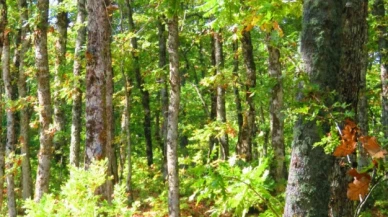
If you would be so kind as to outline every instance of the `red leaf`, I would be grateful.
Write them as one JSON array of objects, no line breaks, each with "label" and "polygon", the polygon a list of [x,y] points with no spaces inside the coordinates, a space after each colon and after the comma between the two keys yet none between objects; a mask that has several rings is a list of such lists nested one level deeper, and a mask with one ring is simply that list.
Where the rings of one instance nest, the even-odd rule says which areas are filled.
[{"label": "red leaf", "polygon": [[335,150],[333,154],[334,156],[339,157],[346,156],[352,153],[353,153],[357,146],[357,134],[358,130],[357,125],[351,120],[346,118],[345,122],[345,126],[343,130],[342,131],[341,139],[341,143]]}]

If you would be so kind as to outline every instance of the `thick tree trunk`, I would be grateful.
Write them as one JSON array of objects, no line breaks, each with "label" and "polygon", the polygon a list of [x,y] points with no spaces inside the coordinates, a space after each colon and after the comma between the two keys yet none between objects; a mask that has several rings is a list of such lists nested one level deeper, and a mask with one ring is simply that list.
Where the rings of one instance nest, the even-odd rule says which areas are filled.
[{"label": "thick tree trunk", "polygon": [[[320,131],[325,134],[330,128],[327,126],[317,126],[316,120],[306,120],[306,117],[301,116],[294,126],[294,140],[291,158],[287,189],[286,194],[286,202],[284,214],[285,217],[306,216],[328,216],[328,207],[330,195],[330,186],[329,177],[331,166],[333,162],[330,157],[326,155],[320,147],[313,148],[314,143],[320,141]],[[303,23],[301,42],[301,50],[305,71],[309,77],[312,84],[318,85],[322,93],[329,92],[336,90],[340,63],[341,14],[343,7],[342,2],[337,0],[329,0],[325,1],[317,0],[304,0]],[[299,92],[298,100],[307,100],[309,96],[304,96]],[[330,107],[328,98],[321,99],[326,105]]]},{"label": "thick tree trunk", "polygon": [[[20,111],[20,130],[19,143],[21,144],[22,166],[22,194],[24,200],[32,197],[32,179],[30,159],[29,140],[29,118],[28,106],[23,106]],[[26,53],[30,46],[31,42],[28,34],[30,31],[29,26],[25,24],[28,22],[28,6],[26,0],[19,0],[18,2],[19,6],[18,7],[21,14],[20,20],[21,32],[21,43],[20,47],[19,56],[20,60],[19,67],[18,90],[19,98],[22,99],[27,97],[27,89],[25,69],[26,65],[25,58]]]},{"label": "thick tree trunk", "polygon": [[[67,12],[60,11],[57,15],[56,29],[57,33],[55,46],[56,50],[56,56],[54,74],[54,87],[53,104],[54,110],[54,125],[56,132],[53,143],[55,151],[55,160],[63,165],[67,164],[63,160],[63,149],[66,144],[65,129],[65,119],[66,119],[64,110],[65,100],[60,96],[60,92],[63,85],[63,75],[65,74],[66,60],[67,29],[68,23]],[[58,0],[58,4],[62,4],[63,0]]]},{"label": "thick tree trunk", "polygon": [[[359,98],[358,94],[361,87],[361,75],[366,67],[366,50],[367,28],[368,0],[348,0],[343,11],[342,24],[342,31],[341,46],[342,50],[340,66],[340,70],[338,76],[338,80],[337,89],[340,101],[350,105],[347,109],[354,111],[358,113],[357,109]],[[329,206],[330,212],[330,216],[334,217],[349,216],[353,216],[353,207],[354,203],[347,198],[345,192],[347,191],[348,183],[351,181],[347,175],[347,170],[349,169],[340,166],[341,159],[336,159],[332,174],[331,175],[331,197]]]},{"label": "thick tree trunk", "polygon": [[83,61],[85,57],[82,47],[84,46],[86,39],[86,27],[83,23],[85,22],[86,18],[86,13],[85,0],[78,0],[77,3],[78,10],[76,23],[81,26],[77,31],[77,35],[75,47],[73,71],[74,79],[73,87],[74,93],[72,97],[72,119],[71,132],[70,155],[70,164],[78,167],[80,162],[80,148],[81,134],[82,126],[81,128],[82,114],[82,94],[81,87],[83,82],[81,77],[81,73],[83,69]]},{"label": "thick tree trunk", "polygon": [[158,41],[159,49],[159,68],[163,71],[159,81],[162,86],[160,93],[160,103],[161,111],[163,119],[162,120],[162,124],[160,130],[160,135],[162,139],[160,146],[163,153],[162,171],[164,175],[167,174],[167,162],[166,149],[167,133],[168,111],[168,93],[167,76],[166,72],[167,58],[167,50],[166,43],[167,39],[165,31],[165,25],[162,20],[162,18],[158,18],[158,33],[159,43]]},{"label": "thick tree trunk", "polygon": [[37,3],[38,13],[41,15],[37,17],[37,26],[34,32],[35,54],[35,61],[37,73],[38,89],[39,111],[40,133],[40,147],[38,157],[38,166],[35,190],[35,195],[34,197],[35,201],[39,201],[45,192],[49,191],[50,164],[53,148],[53,135],[55,131],[50,125],[52,124],[52,111],[50,87],[50,77],[48,61],[47,40],[48,14],[49,4],[49,0],[38,0]]},{"label": "thick tree trunk", "polygon": [[[146,142],[146,147],[147,163],[150,167],[153,163],[152,137],[151,122],[150,97],[148,90],[145,89],[144,84],[145,84],[144,79],[140,71],[140,62],[138,56],[138,48],[137,37],[133,36],[131,39],[132,50],[133,68],[135,74],[137,87],[140,91],[142,95],[142,103],[144,115],[143,128],[144,126],[144,134]],[[129,31],[135,34],[135,27],[132,15],[133,13],[132,5],[133,1],[131,0],[126,0],[127,5],[129,12],[129,17],[128,15],[129,23]]]},{"label": "thick tree trunk", "polygon": [[[6,0],[0,0],[0,58],[2,55],[3,45],[5,28],[7,24],[7,7]],[[5,145],[1,139],[0,141],[0,177],[6,177],[5,176]],[[4,198],[4,179],[2,178],[0,180],[0,211],[2,211],[2,207]],[[0,123],[2,123],[2,121],[3,113],[4,109],[2,104],[0,104]],[[4,131],[3,130],[2,124],[0,124],[0,132]],[[2,102],[2,94],[0,94],[0,99]]]},{"label": "thick tree trunk", "polygon": [[241,139],[237,145],[237,153],[245,156],[246,160],[249,161],[252,159],[252,142],[254,138],[255,118],[255,106],[253,100],[253,95],[252,91],[253,91],[256,85],[256,66],[254,62],[253,53],[253,49],[250,32],[244,30],[242,33],[241,43],[242,41],[242,51],[244,59],[244,63],[246,70],[246,74],[247,78],[245,86],[246,89],[245,96],[248,107],[244,115],[242,128]]},{"label": "thick tree trunk", "polygon": [[[224,76],[222,71],[224,66],[223,50],[222,37],[220,33],[214,33],[215,44],[215,51],[216,71],[218,76],[222,77]],[[217,120],[221,122],[222,123],[226,123],[226,119],[225,96],[225,88],[222,84],[218,84],[217,87],[217,101],[216,108],[217,116]],[[228,136],[225,132],[220,136],[219,140],[220,146],[220,152],[221,150],[220,157],[221,159],[226,160],[229,156],[229,149]]]},{"label": "thick tree trunk", "polygon": [[[111,126],[112,116],[112,73],[110,47],[110,41],[111,29],[109,15],[106,9],[110,4],[109,0],[103,1],[89,1],[87,7],[89,16],[88,29],[88,41],[86,55],[87,60],[86,81],[86,138],[85,165],[87,169],[93,160],[100,160],[108,156],[108,167],[107,176],[112,175],[112,130]],[[110,201],[112,188],[110,181],[108,181],[102,189],[104,196]]]},{"label": "thick tree trunk", "polygon": [[[14,108],[6,106],[8,105],[12,105],[12,103],[8,104],[8,102],[5,107],[6,115],[6,134],[5,153],[7,157],[6,168],[13,168],[14,164],[15,149],[16,143],[16,131],[15,127],[16,117]],[[5,101],[11,101],[15,100],[16,96],[14,92],[14,77],[11,73],[10,66],[10,48],[9,37],[7,33],[4,36],[2,56],[2,75],[4,84],[5,92]],[[12,172],[6,173],[7,187],[8,214],[11,217],[16,217],[17,214],[16,209],[15,186],[14,177],[14,173]]]},{"label": "thick tree trunk", "polygon": [[178,16],[174,15],[171,19],[168,20],[168,29],[169,33],[168,40],[168,48],[170,67],[170,75],[169,82],[171,86],[170,92],[168,116],[167,139],[167,161],[168,181],[169,191],[168,195],[169,217],[180,217],[179,188],[178,163],[178,154],[177,150],[178,142],[178,119],[180,99],[180,86],[179,63],[179,56],[178,49],[179,45],[178,20]]},{"label": "thick tree trunk", "polygon": [[377,29],[378,37],[378,54],[380,65],[381,92],[382,114],[381,119],[381,123],[383,127],[383,130],[385,137],[388,137],[388,52],[387,54],[388,48],[388,44],[386,36],[387,31],[387,27],[384,23],[386,18],[385,5],[384,0],[374,0],[373,7],[373,14],[376,18],[378,23]]},{"label": "thick tree trunk", "polygon": [[[271,97],[270,102],[270,115],[271,137],[272,145],[274,152],[275,158],[273,163],[274,167],[273,176],[277,183],[281,183],[286,177],[285,155],[284,134],[284,127],[282,114],[283,100],[283,94],[282,75],[280,59],[280,53],[279,49],[271,45],[270,36],[268,36],[269,40],[267,46],[268,53],[269,57],[268,59],[269,67],[269,74],[276,82],[272,89]],[[283,187],[284,186],[280,186],[279,190],[282,191]]]}]

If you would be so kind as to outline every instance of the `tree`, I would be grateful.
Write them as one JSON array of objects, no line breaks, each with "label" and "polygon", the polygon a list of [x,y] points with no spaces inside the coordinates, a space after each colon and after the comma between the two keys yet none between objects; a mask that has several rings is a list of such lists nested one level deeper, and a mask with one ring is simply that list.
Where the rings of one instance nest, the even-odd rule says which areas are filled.
[{"label": "tree", "polygon": [[[300,116],[297,121],[294,128],[294,142],[292,150],[288,181],[286,193],[286,202],[284,216],[328,216],[328,206],[330,194],[330,184],[328,178],[332,163],[332,160],[326,155],[321,147],[313,148],[314,143],[320,141],[319,128],[327,129],[327,126],[318,126],[315,119],[310,119],[305,116]],[[301,50],[305,71],[311,83],[318,86],[317,93],[311,93],[316,95],[322,94],[318,90],[329,92],[337,89],[337,75],[340,65],[340,43],[341,33],[340,31],[342,18],[341,14],[342,8],[342,2],[335,0],[324,1],[318,0],[306,0],[303,6],[303,24],[301,38]],[[299,101],[304,100],[308,100],[310,97],[299,93],[297,98]],[[328,97],[321,101],[328,107],[334,102],[329,102]],[[327,16],[328,12],[331,16]]]},{"label": "tree", "polygon": [[[7,24],[7,7],[6,0],[0,0],[0,18],[1,16],[0,23],[0,54],[2,54],[4,39],[5,28]],[[0,176],[3,177],[5,176],[5,145],[1,140],[0,142]],[[4,183],[4,179],[0,179],[0,206],[2,206],[4,195],[3,196]],[[3,107],[1,104],[0,115],[0,119],[2,123],[3,110]],[[3,129],[2,125],[0,125],[0,129],[1,133]],[[0,96],[1,98],[2,100],[2,96]]]},{"label": "tree", "polygon": [[52,155],[53,139],[53,135],[55,131],[50,125],[52,124],[52,110],[51,99],[49,66],[48,61],[47,40],[48,18],[49,0],[38,0],[37,5],[38,13],[41,15],[37,17],[37,25],[34,30],[35,59],[35,63],[37,71],[36,75],[38,83],[39,116],[40,128],[40,146],[38,158],[38,166],[34,200],[39,201],[45,192],[46,194],[49,189],[50,163]]},{"label": "tree", "polygon": [[178,164],[178,155],[177,151],[178,141],[178,120],[180,97],[180,86],[179,63],[179,57],[178,50],[179,44],[178,20],[178,16],[175,11],[173,16],[167,20],[169,36],[168,34],[168,48],[170,68],[170,73],[169,82],[171,87],[170,89],[169,106],[168,113],[167,136],[167,160],[168,182],[169,190],[168,197],[169,217],[180,217],[179,198],[179,187]]},{"label": "tree", "polygon": [[[86,55],[87,62],[86,75],[86,138],[85,161],[85,166],[87,169],[93,160],[100,160],[108,157],[108,165],[107,176],[112,175],[111,166],[111,156],[112,152],[111,148],[112,142],[112,86],[112,73],[110,47],[110,38],[111,34],[110,21],[107,7],[109,7],[111,2],[108,0],[103,1],[92,1],[88,2],[87,8],[89,16],[88,28],[88,39]],[[104,196],[109,202],[111,195],[111,185],[108,181],[102,189]]]},{"label": "tree", "polygon": [[[67,12],[60,9],[56,17],[57,20],[56,25],[57,35],[55,47],[56,49],[55,74],[54,79],[54,93],[53,97],[54,115],[54,126],[56,131],[56,135],[54,139],[54,144],[56,160],[64,165],[63,152],[63,147],[66,143],[65,136],[65,116],[64,107],[65,103],[64,99],[60,95],[60,90],[63,85],[63,79],[65,71],[66,63],[66,54],[67,36],[68,20],[67,16]],[[60,7],[63,3],[63,0],[58,0],[58,4]]]},{"label": "tree", "polygon": [[82,86],[81,71],[83,70],[82,63],[85,57],[83,47],[85,43],[86,39],[86,27],[84,23],[86,19],[86,13],[85,0],[77,0],[77,18],[76,22],[79,26],[77,32],[76,44],[75,46],[73,72],[74,78],[73,91],[74,89],[72,108],[72,119],[71,132],[70,155],[70,164],[77,166],[79,166],[80,156],[80,150],[81,132],[82,126],[81,128],[82,114],[81,116],[82,108],[82,97],[81,84]]},{"label": "tree", "polygon": [[[138,44],[136,35],[131,38],[132,52],[131,52],[133,60],[133,68],[135,75],[137,83],[137,87],[140,91],[142,95],[142,103],[144,115],[144,120],[143,124],[144,130],[144,135],[146,142],[146,147],[147,161],[149,167],[153,164],[152,136],[151,127],[151,120],[150,99],[149,92],[145,89],[144,85],[145,83],[142,74],[141,76],[139,59],[137,54],[138,50]],[[129,30],[135,34],[135,25],[133,19],[133,11],[132,7],[133,1],[129,0],[126,0],[127,5],[129,12],[128,18],[129,20]]]},{"label": "tree", "polygon": [[[222,39],[221,33],[214,32],[214,43],[216,71],[217,75],[221,78],[225,77],[224,76],[222,71],[224,66],[223,48]],[[225,89],[224,85],[218,83],[217,88],[217,101],[216,108],[217,120],[222,123],[226,123],[226,119],[225,96]],[[229,150],[228,135],[224,132],[223,132],[219,139],[220,149],[221,153],[220,154],[220,158],[224,160],[228,158],[229,156]]]}]

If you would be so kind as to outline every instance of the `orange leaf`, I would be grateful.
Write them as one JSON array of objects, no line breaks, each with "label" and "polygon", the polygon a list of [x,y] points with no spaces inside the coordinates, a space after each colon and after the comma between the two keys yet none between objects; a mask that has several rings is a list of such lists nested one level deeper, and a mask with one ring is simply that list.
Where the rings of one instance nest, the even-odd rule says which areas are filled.
[{"label": "orange leaf", "polygon": [[369,186],[371,179],[371,177],[367,174],[365,175],[360,177],[359,179],[355,178],[353,182],[348,185],[347,196],[350,200],[359,200],[360,198],[364,199],[366,195],[369,191]]},{"label": "orange leaf", "polygon": [[387,153],[387,151],[382,149],[381,149],[380,145],[379,145],[376,137],[365,136],[361,136],[363,137],[360,137],[360,141],[362,142],[363,146],[372,158],[384,158],[384,157]]},{"label": "orange leaf", "polygon": [[341,143],[335,150],[333,154],[335,156],[340,157],[348,155],[354,152],[356,148],[357,144],[357,134],[358,130],[357,125],[351,120],[346,118],[345,122],[345,126],[343,130],[342,131],[341,139]]},{"label": "orange leaf", "polygon": [[349,141],[341,140],[341,144],[336,148],[333,154],[333,155],[337,157],[341,157],[346,156],[352,153],[353,153],[356,148],[357,142],[351,141]]}]

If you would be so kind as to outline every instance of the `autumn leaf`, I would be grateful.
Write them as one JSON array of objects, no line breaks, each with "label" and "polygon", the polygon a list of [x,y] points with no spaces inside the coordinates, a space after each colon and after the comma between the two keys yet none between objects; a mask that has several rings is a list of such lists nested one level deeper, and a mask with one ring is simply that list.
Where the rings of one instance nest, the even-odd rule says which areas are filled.
[{"label": "autumn leaf", "polygon": [[363,146],[372,158],[384,158],[387,153],[387,151],[383,149],[381,149],[380,145],[379,145],[376,137],[367,136],[363,136],[361,137],[360,138],[361,143],[362,141]]},{"label": "autumn leaf", "polygon": [[354,177],[354,181],[348,185],[347,196],[350,200],[358,200],[361,198],[360,197],[364,199],[366,195],[369,191],[369,185],[371,180],[371,176],[369,174],[365,173],[358,173],[356,169],[352,169],[348,171],[349,175]]},{"label": "autumn leaf", "polygon": [[335,150],[333,154],[333,155],[337,157],[341,157],[346,156],[354,152],[357,146],[357,134],[358,130],[357,125],[351,120],[346,118],[345,122],[345,126],[343,130],[342,131],[341,139],[341,143]]}]

